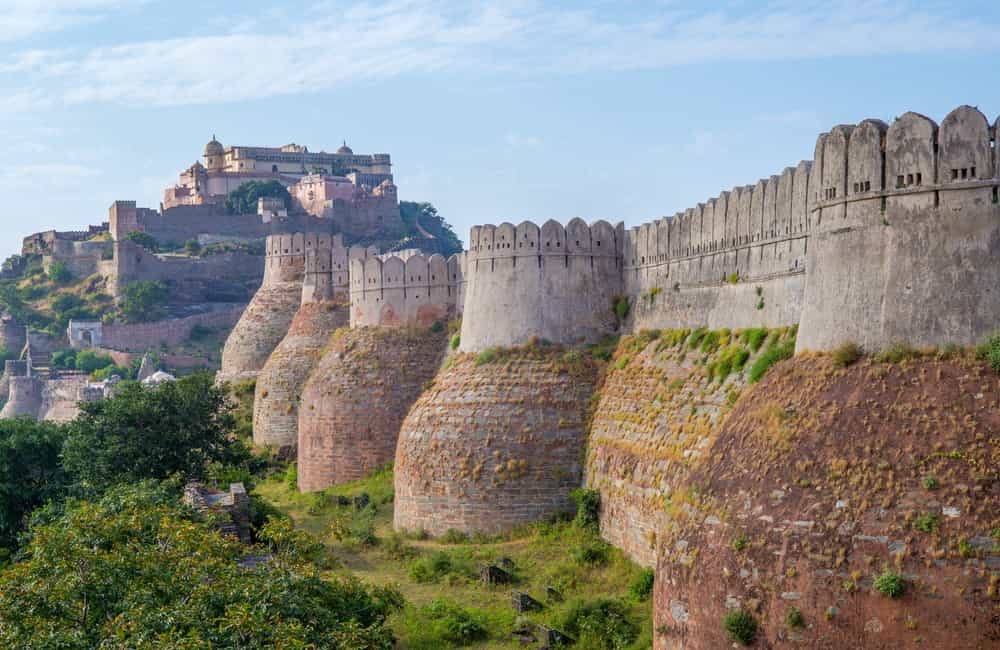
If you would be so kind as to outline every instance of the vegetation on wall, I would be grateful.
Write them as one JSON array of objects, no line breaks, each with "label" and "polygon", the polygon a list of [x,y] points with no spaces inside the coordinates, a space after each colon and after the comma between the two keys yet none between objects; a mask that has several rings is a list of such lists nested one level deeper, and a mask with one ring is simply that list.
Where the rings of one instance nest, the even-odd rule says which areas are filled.
[{"label": "vegetation on wall", "polygon": [[124,238],[154,253],[159,251],[160,245],[156,238],[144,232],[135,230],[126,233]]}]

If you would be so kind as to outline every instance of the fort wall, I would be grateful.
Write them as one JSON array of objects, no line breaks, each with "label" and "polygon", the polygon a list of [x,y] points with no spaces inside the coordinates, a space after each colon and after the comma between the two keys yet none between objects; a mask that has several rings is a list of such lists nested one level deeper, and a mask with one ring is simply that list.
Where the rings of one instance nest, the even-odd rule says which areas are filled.
[{"label": "fort wall", "polygon": [[126,324],[119,323],[105,324],[101,326],[101,346],[127,352],[142,352],[165,345],[170,346],[179,344],[189,339],[193,328],[197,326],[219,329],[232,328],[238,321],[245,308],[241,305],[222,310],[192,315],[187,317],[153,322]]},{"label": "fort wall", "polygon": [[592,342],[613,331],[616,325],[611,308],[611,298],[622,291],[622,263],[623,229],[599,220],[590,226],[576,218],[565,226],[549,220],[540,227],[528,221],[515,226],[509,223],[472,227],[466,258],[466,280],[461,345],[462,351],[477,351],[493,346],[520,345],[534,337],[564,344]]},{"label": "fort wall", "polygon": [[455,312],[462,266],[457,256],[447,260],[436,253],[428,257],[421,254],[390,255],[351,260],[350,287],[351,327],[377,326],[382,327],[397,327],[414,324],[424,326],[448,320]]}]

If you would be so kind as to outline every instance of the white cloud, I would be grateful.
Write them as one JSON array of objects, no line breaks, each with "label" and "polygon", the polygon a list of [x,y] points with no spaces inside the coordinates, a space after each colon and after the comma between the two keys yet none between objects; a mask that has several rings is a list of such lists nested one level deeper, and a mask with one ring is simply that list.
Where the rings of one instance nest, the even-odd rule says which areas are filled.
[{"label": "white cloud", "polygon": [[[387,2],[319,3],[294,12],[278,11],[268,20],[232,18],[227,31],[99,47],[23,51],[0,64],[0,84],[7,87],[0,113],[39,108],[39,101],[67,104],[114,102],[148,105],[181,105],[239,101],[328,90],[352,81],[389,78],[416,73],[474,71],[478,74],[505,73],[524,78],[541,74],[652,69],[706,62],[758,61],[950,51],[992,52],[998,48],[997,29],[978,16],[967,18],[945,13],[947,9],[914,7],[900,0],[873,0],[861,15],[852,2],[774,3],[755,10],[715,10],[707,13],[670,6],[633,19],[604,2],[592,9],[559,10],[528,0],[487,0],[458,6],[439,0],[394,0]],[[23,34],[45,16],[54,16],[57,25],[88,19],[124,0],[58,0],[34,11],[37,0],[13,0],[14,13]]]},{"label": "white cloud", "polygon": [[127,0],[0,0],[0,41],[15,41],[43,33],[57,32],[67,28],[93,22],[99,19],[110,11],[125,4]]}]

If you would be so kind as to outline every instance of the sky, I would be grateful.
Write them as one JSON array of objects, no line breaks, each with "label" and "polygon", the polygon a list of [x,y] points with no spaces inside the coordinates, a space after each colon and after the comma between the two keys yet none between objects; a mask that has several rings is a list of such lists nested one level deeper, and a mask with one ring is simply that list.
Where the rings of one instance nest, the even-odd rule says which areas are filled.
[{"label": "sky", "polygon": [[214,134],[224,145],[278,146],[292,142],[331,152],[345,140],[357,153],[391,153],[401,200],[431,201],[465,241],[472,224],[583,217],[635,225],[683,210],[735,186],[748,185],[812,157],[816,136],[833,125],[874,117],[888,121],[910,109],[940,120],[961,103],[978,106],[993,123],[1000,112],[1000,2],[910,2],[903,0],[691,3],[670,1],[539,2],[527,0],[438,1],[434,0],[260,2],[256,0],[0,0],[0,132],[7,161],[0,166],[0,255],[18,253],[23,236],[43,229],[79,229],[105,220],[112,200],[129,198],[154,209]]}]

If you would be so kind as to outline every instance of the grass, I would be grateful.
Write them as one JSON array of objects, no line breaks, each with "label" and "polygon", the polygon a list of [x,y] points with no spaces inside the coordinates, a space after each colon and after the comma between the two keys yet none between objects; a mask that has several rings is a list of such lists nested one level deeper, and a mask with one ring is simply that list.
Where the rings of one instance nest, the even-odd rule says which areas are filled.
[{"label": "grass", "polygon": [[791,338],[781,343],[771,343],[762,355],[753,362],[748,374],[748,383],[755,383],[761,379],[768,369],[780,361],[791,358],[794,354],[795,346],[795,338]]},{"label": "grass", "polygon": [[934,533],[940,526],[940,516],[935,513],[929,513],[918,517],[914,521],[914,527],[918,530],[925,533]]},{"label": "grass", "polygon": [[750,612],[743,610],[736,610],[728,613],[723,620],[723,627],[729,637],[733,640],[745,646],[752,644],[756,637],[757,633],[757,623]]},{"label": "grass", "polygon": [[889,598],[894,599],[898,599],[905,593],[907,585],[904,578],[891,570],[887,570],[876,577],[873,584],[876,591]]},{"label": "grass", "polygon": [[831,358],[835,367],[844,368],[853,364],[860,358],[861,352],[860,346],[853,342],[845,342],[831,352]]},{"label": "grass", "polygon": [[997,330],[984,341],[976,347],[976,357],[980,360],[987,361],[994,372],[1000,375],[1000,330]]},{"label": "grass", "polygon": [[880,351],[876,358],[877,361],[884,363],[899,363],[903,361],[914,359],[919,357],[920,353],[906,342],[896,342]]},{"label": "grass", "polygon": [[785,618],[786,625],[790,628],[802,628],[805,624],[804,618],[800,610],[794,606],[789,608]]},{"label": "grass", "polygon": [[[544,623],[577,638],[579,648],[618,648],[632,650],[651,647],[653,631],[649,601],[640,599],[633,590],[646,580],[647,572],[600,539],[592,523],[594,498],[587,490],[578,494],[585,507],[580,522],[561,520],[528,525],[508,535],[494,537],[453,535],[435,539],[419,533],[404,535],[392,531],[393,479],[390,467],[363,480],[326,489],[322,507],[316,508],[315,498],[289,489],[282,476],[274,476],[259,484],[254,492],[291,517],[298,527],[317,535],[338,567],[328,572],[328,578],[348,572],[372,584],[395,584],[407,600],[406,606],[388,621],[403,648],[420,649],[459,647],[511,649],[525,647],[510,634],[524,623],[510,601],[511,585],[488,586],[479,581],[478,565],[509,557],[517,591],[528,593],[546,606],[529,615],[531,623]],[[358,521],[367,520],[377,542],[373,545],[360,544],[349,535],[340,540],[333,532]],[[368,493],[374,514],[339,505],[339,497],[351,498]],[[547,586],[563,594],[560,603],[546,599]],[[579,639],[566,626],[580,631]]]}]

